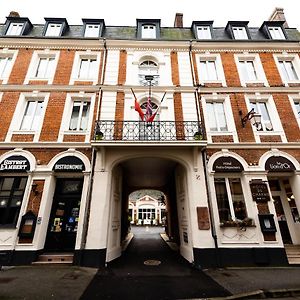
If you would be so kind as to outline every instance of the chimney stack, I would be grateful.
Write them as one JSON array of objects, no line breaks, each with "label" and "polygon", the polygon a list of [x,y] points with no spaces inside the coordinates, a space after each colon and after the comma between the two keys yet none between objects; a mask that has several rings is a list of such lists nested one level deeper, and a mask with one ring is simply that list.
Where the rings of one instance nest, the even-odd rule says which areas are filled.
[{"label": "chimney stack", "polygon": [[12,11],[9,13],[9,17],[20,17],[19,13],[16,11]]},{"label": "chimney stack", "polygon": [[181,13],[176,13],[174,23],[174,27],[177,28],[183,28],[183,14]]},{"label": "chimney stack", "polygon": [[282,21],[286,22],[282,25],[286,28],[288,28],[288,24],[287,24],[284,12],[284,10],[285,9],[281,8],[276,7],[273,12],[269,19],[269,21]]}]

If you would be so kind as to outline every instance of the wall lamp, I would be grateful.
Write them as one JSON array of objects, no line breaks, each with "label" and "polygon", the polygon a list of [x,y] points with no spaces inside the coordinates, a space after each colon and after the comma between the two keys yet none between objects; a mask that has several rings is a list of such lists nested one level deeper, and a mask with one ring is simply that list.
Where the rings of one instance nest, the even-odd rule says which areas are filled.
[{"label": "wall lamp", "polygon": [[[243,117],[241,117],[242,127],[245,127],[246,122],[249,120],[250,120],[252,126],[255,126],[258,130],[261,126],[261,115],[255,112],[253,107],[247,114]],[[239,114],[242,116],[242,111],[239,111]]]},{"label": "wall lamp", "polygon": [[39,191],[37,189],[38,186],[36,182],[33,182],[32,185],[32,191],[36,197],[39,193]]}]

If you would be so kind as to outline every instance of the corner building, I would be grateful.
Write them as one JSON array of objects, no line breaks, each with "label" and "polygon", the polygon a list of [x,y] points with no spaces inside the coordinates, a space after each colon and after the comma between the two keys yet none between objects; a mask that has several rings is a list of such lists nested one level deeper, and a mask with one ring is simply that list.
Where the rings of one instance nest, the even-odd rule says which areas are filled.
[{"label": "corner building", "polygon": [[[181,255],[188,261],[201,268],[223,266],[287,265],[292,262],[287,251],[300,245],[300,154],[299,150],[300,130],[300,47],[298,30],[287,26],[285,20],[265,21],[260,28],[248,27],[247,21],[230,21],[225,28],[214,27],[212,21],[194,21],[190,27],[182,27],[182,15],[177,13],[173,27],[161,27],[160,19],[137,19],[136,26],[106,26],[103,19],[82,19],[83,25],[69,25],[65,18],[45,18],[44,25],[33,25],[30,20],[12,13],[0,27],[0,258],[2,265],[29,264],[38,260],[45,253],[70,253],[74,264],[93,267],[102,266],[122,255],[122,241],[126,238],[129,194],[140,189],[157,189],[165,195],[167,215],[167,233],[179,246]],[[146,115],[154,117],[150,122],[145,121]],[[140,107],[140,114],[135,110]]]}]

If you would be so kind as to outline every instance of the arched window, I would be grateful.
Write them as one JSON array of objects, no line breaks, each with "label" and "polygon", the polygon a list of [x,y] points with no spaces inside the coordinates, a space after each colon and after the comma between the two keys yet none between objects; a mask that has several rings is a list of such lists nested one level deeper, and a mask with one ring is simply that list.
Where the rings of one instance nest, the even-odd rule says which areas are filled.
[{"label": "arched window", "polygon": [[144,85],[148,85],[149,83],[145,78],[145,76],[150,75],[154,76],[152,81],[151,84],[153,85],[157,85],[158,83],[158,76],[159,78],[158,71],[158,64],[152,60],[143,60],[139,65],[139,80],[140,84]]}]

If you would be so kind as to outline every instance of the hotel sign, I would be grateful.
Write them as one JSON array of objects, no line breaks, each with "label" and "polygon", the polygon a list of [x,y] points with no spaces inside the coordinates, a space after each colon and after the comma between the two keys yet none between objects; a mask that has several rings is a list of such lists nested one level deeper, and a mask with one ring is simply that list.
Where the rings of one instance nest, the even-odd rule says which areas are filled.
[{"label": "hotel sign", "polygon": [[3,160],[0,164],[0,172],[22,172],[29,171],[30,169],[30,164],[28,160],[28,159],[23,156],[19,155],[13,155]]},{"label": "hotel sign", "polygon": [[262,180],[255,180],[250,183],[250,187],[253,200],[257,202],[268,202],[270,199],[269,191],[268,190],[267,185],[266,183],[261,181]]},{"label": "hotel sign", "polygon": [[216,172],[242,172],[244,169],[241,163],[236,159],[232,157],[229,156],[217,158],[213,165],[213,170]]},{"label": "hotel sign", "polygon": [[85,167],[84,164],[81,159],[78,158],[74,156],[67,156],[58,160],[55,164],[53,168],[53,171],[58,172],[80,172],[85,171]]},{"label": "hotel sign", "polygon": [[292,162],[286,158],[281,156],[273,156],[268,159],[267,160],[265,164],[265,170],[266,170],[270,172],[290,172],[296,170],[296,169]]}]

